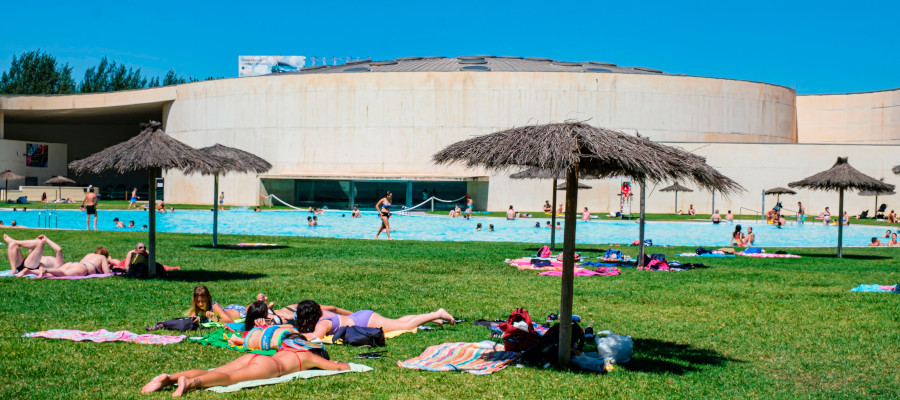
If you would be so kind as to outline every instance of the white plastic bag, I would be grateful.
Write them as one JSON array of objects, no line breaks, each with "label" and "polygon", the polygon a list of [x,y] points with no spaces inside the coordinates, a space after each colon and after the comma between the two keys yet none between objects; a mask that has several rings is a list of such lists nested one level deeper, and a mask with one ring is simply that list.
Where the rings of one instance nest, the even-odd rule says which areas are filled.
[{"label": "white plastic bag", "polygon": [[614,359],[616,363],[622,364],[630,361],[633,351],[633,340],[631,336],[624,336],[618,335],[610,331],[602,331],[597,333],[596,338],[597,347],[600,357],[608,357]]}]

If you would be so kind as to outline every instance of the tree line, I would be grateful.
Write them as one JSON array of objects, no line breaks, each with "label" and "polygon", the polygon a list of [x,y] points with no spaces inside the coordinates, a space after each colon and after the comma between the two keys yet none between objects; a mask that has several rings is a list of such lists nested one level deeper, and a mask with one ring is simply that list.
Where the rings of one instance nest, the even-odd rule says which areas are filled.
[{"label": "tree line", "polygon": [[[192,77],[180,76],[171,68],[164,77],[154,77],[148,78],[142,75],[140,68],[134,69],[110,60],[104,56],[98,65],[88,68],[80,83],[76,83],[72,75],[72,68],[67,64],[60,64],[52,54],[38,50],[32,50],[13,57],[10,68],[0,75],[0,94],[14,94],[37,95],[109,92],[115,91],[148,88],[173,85],[202,80]],[[217,79],[211,76],[203,80]]]}]

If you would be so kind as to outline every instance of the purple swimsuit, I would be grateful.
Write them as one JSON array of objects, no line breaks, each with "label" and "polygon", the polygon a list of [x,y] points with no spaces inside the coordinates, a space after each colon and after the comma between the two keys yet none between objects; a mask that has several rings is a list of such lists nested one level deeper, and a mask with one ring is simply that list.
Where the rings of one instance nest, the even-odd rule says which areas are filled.
[{"label": "purple swimsuit", "polygon": [[[351,314],[348,316],[353,322],[355,326],[367,327],[370,319],[374,311],[370,310],[361,310]],[[326,316],[321,317],[319,321],[326,320],[331,320],[332,326],[328,333],[328,334],[333,335],[341,326],[339,315],[333,314],[332,316],[324,317]]]}]

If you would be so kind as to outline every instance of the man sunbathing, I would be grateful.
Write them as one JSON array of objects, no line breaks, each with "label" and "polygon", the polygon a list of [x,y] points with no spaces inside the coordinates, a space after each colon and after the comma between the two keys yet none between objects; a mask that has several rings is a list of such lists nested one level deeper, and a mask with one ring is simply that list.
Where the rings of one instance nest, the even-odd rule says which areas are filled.
[{"label": "man sunbathing", "polygon": [[[12,238],[8,235],[4,234],[3,238],[7,245],[7,253],[9,262],[13,272],[18,273],[28,270],[37,270],[42,267],[47,268],[54,268],[64,264],[61,247],[51,241],[44,235],[40,235],[31,240],[17,240]],[[49,245],[56,253],[56,257],[44,256],[44,249],[45,245]],[[23,256],[21,249],[28,249],[28,256]]]}]

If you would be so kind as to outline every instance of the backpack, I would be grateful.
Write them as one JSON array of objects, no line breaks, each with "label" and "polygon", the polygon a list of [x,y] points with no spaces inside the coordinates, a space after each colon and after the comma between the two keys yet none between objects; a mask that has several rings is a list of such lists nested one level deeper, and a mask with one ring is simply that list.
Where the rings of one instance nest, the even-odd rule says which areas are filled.
[{"label": "backpack", "polygon": [[150,331],[163,328],[173,330],[177,330],[183,332],[190,330],[194,330],[199,328],[199,325],[196,319],[191,317],[182,317],[159,322],[151,327],[145,327],[146,330]]},{"label": "backpack", "polygon": [[354,346],[360,346],[381,347],[385,346],[385,337],[382,328],[371,328],[359,326],[346,326],[338,329],[333,336],[333,344],[348,344]]},{"label": "backpack", "polygon": [[[502,338],[505,351],[522,351],[527,349],[532,346],[537,342],[539,337],[534,328],[529,314],[527,310],[523,308],[518,308],[513,311],[505,322],[499,325],[499,329],[504,332]],[[527,330],[524,330],[519,327],[515,326],[517,322],[520,327],[523,323],[527,324]]]},{"label": "backpack", "polygon": [[710,251],[709,250],[702,247],[698,247],[695,251],[697,255],[700,255],[710,253]]},{"label": "backpack", "polygon": [[[558,353],[560,324],[557,323],[548,329],[548,330],[535,344],[524,351],[521,357],[522,362],[528,365],[542,366],[548,364],[557,365],[558,361]],[[580,351],[583,345],[584,337],[584,331],[574,320],[572,323],[572,342],[573,350]]]},{"label": "backpack", "polygon": [[551,257],[552,253],[549,247],[545,245],[538,250],[537,255],[540,258],[547,258]]}]

